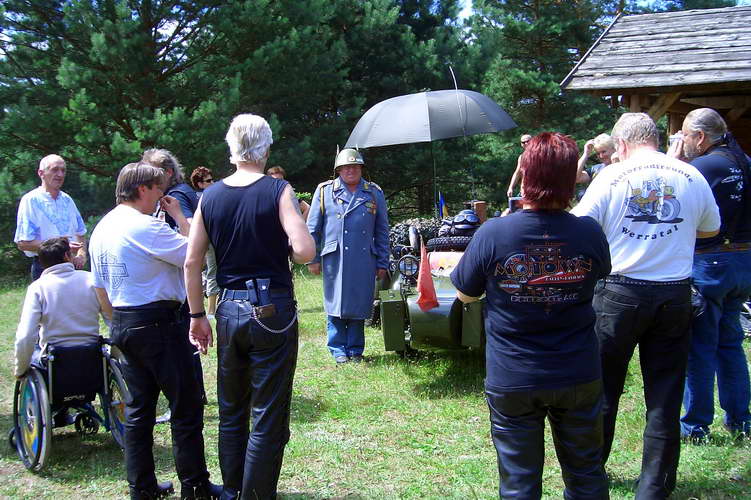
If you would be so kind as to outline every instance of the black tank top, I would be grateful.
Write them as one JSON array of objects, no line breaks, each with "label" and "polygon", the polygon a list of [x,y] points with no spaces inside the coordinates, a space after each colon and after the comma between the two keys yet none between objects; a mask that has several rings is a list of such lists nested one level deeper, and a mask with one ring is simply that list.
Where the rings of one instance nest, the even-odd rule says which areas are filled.
[{"label": "black tank top", "polygon": [[265,176],[248,186],[238,187],[226,185],[222,180],[204,191],[201,203],[202,217],[211,243],[215,250],[217,266],[217,283],[222,288],[240,290],[245,289],[245,282],[252,278],[270,278],[272,288],[292,288],[292,282],[288,259],[288,239],[279,219],[279,200],[288,182]]}]

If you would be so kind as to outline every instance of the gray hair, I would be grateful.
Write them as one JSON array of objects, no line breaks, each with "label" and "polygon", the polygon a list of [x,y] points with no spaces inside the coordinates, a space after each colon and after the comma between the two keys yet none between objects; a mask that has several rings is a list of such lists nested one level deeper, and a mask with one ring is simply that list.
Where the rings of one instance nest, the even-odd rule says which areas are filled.
[{"label": "gray hair", "polygon": [[656,125],[650,116],[645,113],[624,113],[615,124],[610,135],[615,143],[615,139],[621,139],[627,143],[634,145],[644,145],[648,144],[656,147],[658,143],[658,133]]},{"label": "gray hair", "polygon": [[119,172],[116,185],[116,203],[119,204],[126,201],[134,201],[140,198],[138,188],[143,185],[150,189],[153,185],[164,186],[166,183],[166,171],[162,168],[142,161],[125,165]]},{"label": "gray hair", "polygon": [[701,108],[693,110],[687,114],[684,123],[687,128],[692,131],[700,131],[704,133],[711,144],[719,143],[727,132],[727,127],[726,123],[719,113],[713,109],[709,108]]},{"label": "gray hair", "polygon": [[39,170],[47,170],[52,163],[59,161],[63,161],[65,163],[64,159],[60,156],[56,154],[51,154],[42,158],[39,164]]},{"label": "gray hair", "polygon": [[593,144],[596,149],[608,149],[615,152],[615,145],[613,140],[611,136],[605,133],[597,135],[593,140]]},{"label": "gray hair", "polygon": [[148,149],[143,153],[141,161],[166,170],[169,169],[173,171],[168,187],[184,182],[184,177],[181,166],[177,158],[169,151],[165,149]]},{"label": "gray hair", "polygon": [[257,115],[249,114],[241,114],[234,117],[230,125],[225,138],[230,150],[230,162],[234,164],[241,162],[250,162],[257,163],[261,161],[267,153],[273,141],[271,128],[265,119]]}]

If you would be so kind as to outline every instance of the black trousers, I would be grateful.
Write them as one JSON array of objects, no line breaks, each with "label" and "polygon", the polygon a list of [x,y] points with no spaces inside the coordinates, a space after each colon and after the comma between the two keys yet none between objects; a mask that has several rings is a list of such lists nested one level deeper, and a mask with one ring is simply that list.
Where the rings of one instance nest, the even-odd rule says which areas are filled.
[{"label": "black trousers", "polygon": [[171,427],[173,451],[177,474],[182,484],[188,486],[197,486],[206,482],[209,477],[205,461],[203,435],[203,402],[194,359],[195,348],[188,341],[188,319],[176,303],[157,302],[136,308],[117,308],[113,310],[112,342],[123,352],[122,374],[133,399],[126,405],[125,442],[125,459],[128,481],[131,488],[141,490],[153,490],[157,483],[152,449],[157,402],[160,390],[166,395],[171,412]]},{"label": "black trousers", "polygon": [[602,384],[599,379],[592,382],[558,389],[511,392],[496,392],[486,388],[486,396],[490,411],[491,433],[497,453],[500,481],[499,498],[510,499],[540,499],[542,495],[542,477],[544,458],[544,436],[545,418],[549,421],[556,451],[565,485],[564,499],[596,500],[609,498],[607,480],[602,462]]},{"label": "black trousers", "polygon": [[[298,325],[296,320],[290,325],[296,310],[296,302],[290,297],[272,298],[277,310],[276,316],[261,320],[273,333],[264,328],[251,318],[252,305],[247,301],[222,301],[216,310],[218,355],[219,459],[226,493],[240,492],[243,499],[263,500],[275,498],[285,445],[289,439],[290,402],[298,348]],[[252,414],[252,430],[248,430]]]},{"label": "black trousers", "polygon": [[603,463],[607,460],[613,441],[620,397],[623,392],[629,362],[638,344],[646,407],[646,424],[643,436],[642,466],[636,494],[637,499],[665,499],[675,488],[680,452],[680,430],[679,421],[690,341],[691,306],[689,285],[627,285],[600,282],[596,287],[593,305],[597,316],[596,331],[599,340],[605,398],[604,415],[604,434],[605,440]]},{"label": "black trousers", "polygon": [[31,277],[32,282],[37,280],[41,275],[44,269],[40,263],[38,257],[34,256],[32,260],[30,271]]}]

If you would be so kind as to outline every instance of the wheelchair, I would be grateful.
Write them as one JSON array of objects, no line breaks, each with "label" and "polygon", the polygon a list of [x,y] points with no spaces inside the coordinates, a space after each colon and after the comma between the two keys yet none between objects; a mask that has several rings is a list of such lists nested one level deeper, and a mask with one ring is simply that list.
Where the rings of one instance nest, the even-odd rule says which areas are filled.
[{"label": "wheelchair", "polygon": [[[102,424],[120,447],[124,447],[125,406],[130,396],[123,378],[116,350],[107,339],[100,337],[95,343],[70,346],[49,345],[47,350],[15,384],[13,410],[13,427],[9,434],[9,443],[12,449],[16,450],[25,467],[32,472],[40,472],[48,462],[52,444],[52,434],[53,428],[74,424],[79,436],[96,434]],[[93,403],[98,395],[103,417],[97,412]],[[70,412],[75,411],[74,417]]]}]

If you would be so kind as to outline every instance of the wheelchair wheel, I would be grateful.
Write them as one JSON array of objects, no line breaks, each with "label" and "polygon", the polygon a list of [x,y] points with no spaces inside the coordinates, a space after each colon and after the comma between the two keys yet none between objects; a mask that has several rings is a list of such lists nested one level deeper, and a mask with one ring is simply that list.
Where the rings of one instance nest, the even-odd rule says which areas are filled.
[{"label": "wheelchair wheel", "polygon": [[118,362],[114,359],[109,359],[108,391],[110,400],[107,409],[108,418],[111,432],[113,438],[120,447],[124,448],[125,407],[130,395],[126,385]]},{"label": "wheelchair wheel", "polygon": [[37,370],[32,368],[27,375],[16,383],[14,394],[14,439],[17,451],[25,467],[31,471],[38,472],[44,467],[48,459],[51,447],[52,431],[52,423],[51,412],[46,385],[43,375]]}]

